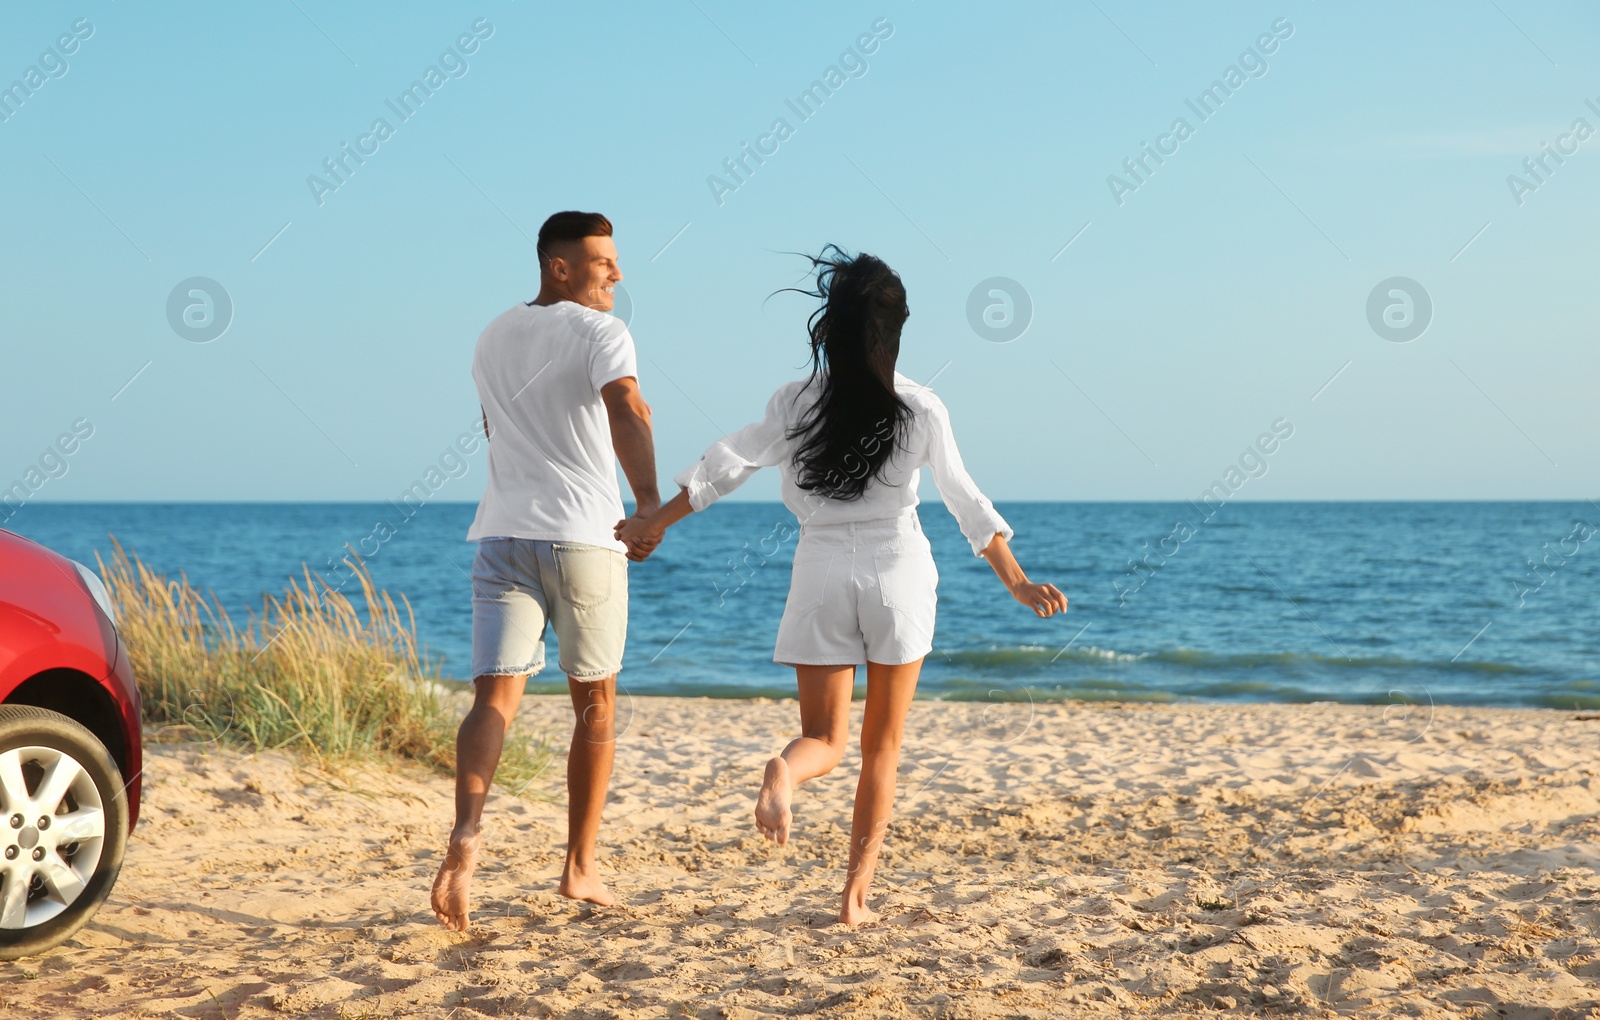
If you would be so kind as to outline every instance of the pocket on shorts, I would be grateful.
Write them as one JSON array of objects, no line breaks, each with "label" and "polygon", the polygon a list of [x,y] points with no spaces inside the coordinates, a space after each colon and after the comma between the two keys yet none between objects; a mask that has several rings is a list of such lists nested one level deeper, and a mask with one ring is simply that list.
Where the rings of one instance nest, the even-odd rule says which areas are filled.
[{"label": "pocket on shorts", "polygon": [[887,608],[903,611],[917,611],[936,600],[936,588],[939,576],[926,539],[897,541],[875,550],[873,555],[881,601]]},{"label": "pocket on shorts", "polygon": [[817,556],[797,556],[792,566],[790,589],[785,608],[785,613],[800,613],[813,611],[825,602],[834,556],[829,554]]},{"label": "pocket on shorts", "polygon": [[552,552],[559,580],[560,597],[576,609],[590,609],[606,603],[620,586],[616,581],[617,572],[627,569],[622,554],[602,547],[572,544],[553,544]]}]

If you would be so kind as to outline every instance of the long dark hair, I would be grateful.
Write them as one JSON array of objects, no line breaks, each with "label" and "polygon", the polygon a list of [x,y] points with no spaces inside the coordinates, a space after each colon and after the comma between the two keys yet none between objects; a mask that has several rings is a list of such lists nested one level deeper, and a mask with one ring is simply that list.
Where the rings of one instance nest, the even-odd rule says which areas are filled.
[{"label": "long dark hair", "polygon": [[894,390],[894,376],[902,328],[909,315],[905,289],[899,276],[881,260],[865,252],[852,258],[835,245],[828,245],[817,256],[807,256],[816,272],[814,290],[795,290],[824,301],[808,320],[813,370],[805,394],[815,393],[814,404],[787,437],[802,439],[794,456],[797,485],[827,498],[849,501],[862,498],[870,481],[881,476],[913,412]]}]

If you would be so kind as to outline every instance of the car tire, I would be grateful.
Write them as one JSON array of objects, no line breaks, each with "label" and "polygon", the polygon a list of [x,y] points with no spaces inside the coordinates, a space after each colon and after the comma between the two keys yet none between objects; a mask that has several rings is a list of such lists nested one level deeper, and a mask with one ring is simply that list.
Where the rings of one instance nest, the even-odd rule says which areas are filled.
[{"label": "car tire", "polygon": [[[30,706],[0,706],[0,961],[42,953],[71,937],[90,919],[110,893],[121,867],[129,833],[129,807],[123,776],[105,748],[87,728],[61,713]],[[45,805],[35,799],[40,793],[57,803]],[[48,816],[43,827],[35,815]],[[47,777],[53,789],[44,789]]]}]

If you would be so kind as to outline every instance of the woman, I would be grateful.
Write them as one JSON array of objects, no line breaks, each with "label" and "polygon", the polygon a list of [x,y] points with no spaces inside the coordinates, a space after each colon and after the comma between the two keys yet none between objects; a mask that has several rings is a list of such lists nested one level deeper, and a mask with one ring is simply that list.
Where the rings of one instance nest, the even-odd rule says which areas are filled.
[{"label": "woman", "polygon": [[856,665],[867,665],[867,693],[861,738],[862,766],[853,815],[849,864],[838,920],[851,925],[874,919],[866,898],[892,806],[904,721],[934,632],[937,571],[915,510],[921,465],[930,466],[939,489],[975,554],[984,556],[1014,597],[1043,618],[1067,610],[1067,600],[1053,585],[1030,583],[1008,548],[1013,531],[968,476],[955,444],[946,408],[932,392],[895,371],[902,327],[909,314],[902,280],[883,261],[865,253],[851,259],[831,245],[815,260],[817,289],[803,292],[824,302],[809,320],[813,370],[807,378],[786,384],[770,399],[764,419],[719,441],[675,479],[683,491],[652,515],[619,523],[618,537],[640,555],[648,555],[670,525],[734,490],[761,466],[779,466],[784,501],[801,522],[787,604],[778,630],[774,659],[796,669],[803,734],[767,763],[754,815],[761,833],[781,844],[789,837],[793,789],[837,766],[846,746]]}]

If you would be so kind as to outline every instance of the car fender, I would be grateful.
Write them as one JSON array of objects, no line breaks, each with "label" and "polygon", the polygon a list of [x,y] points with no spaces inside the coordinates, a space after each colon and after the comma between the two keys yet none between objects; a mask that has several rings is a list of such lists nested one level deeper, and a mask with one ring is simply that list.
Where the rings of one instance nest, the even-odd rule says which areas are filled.
[{"label": "car fender", "polygon": [[0,702],[28,678],[49,669],[70,668],[103,682],[114,673],[119,653],[119,639],[112,623],[100,612],[71,561],[42,546],[7,533],[0,533],[0,648]]}]

